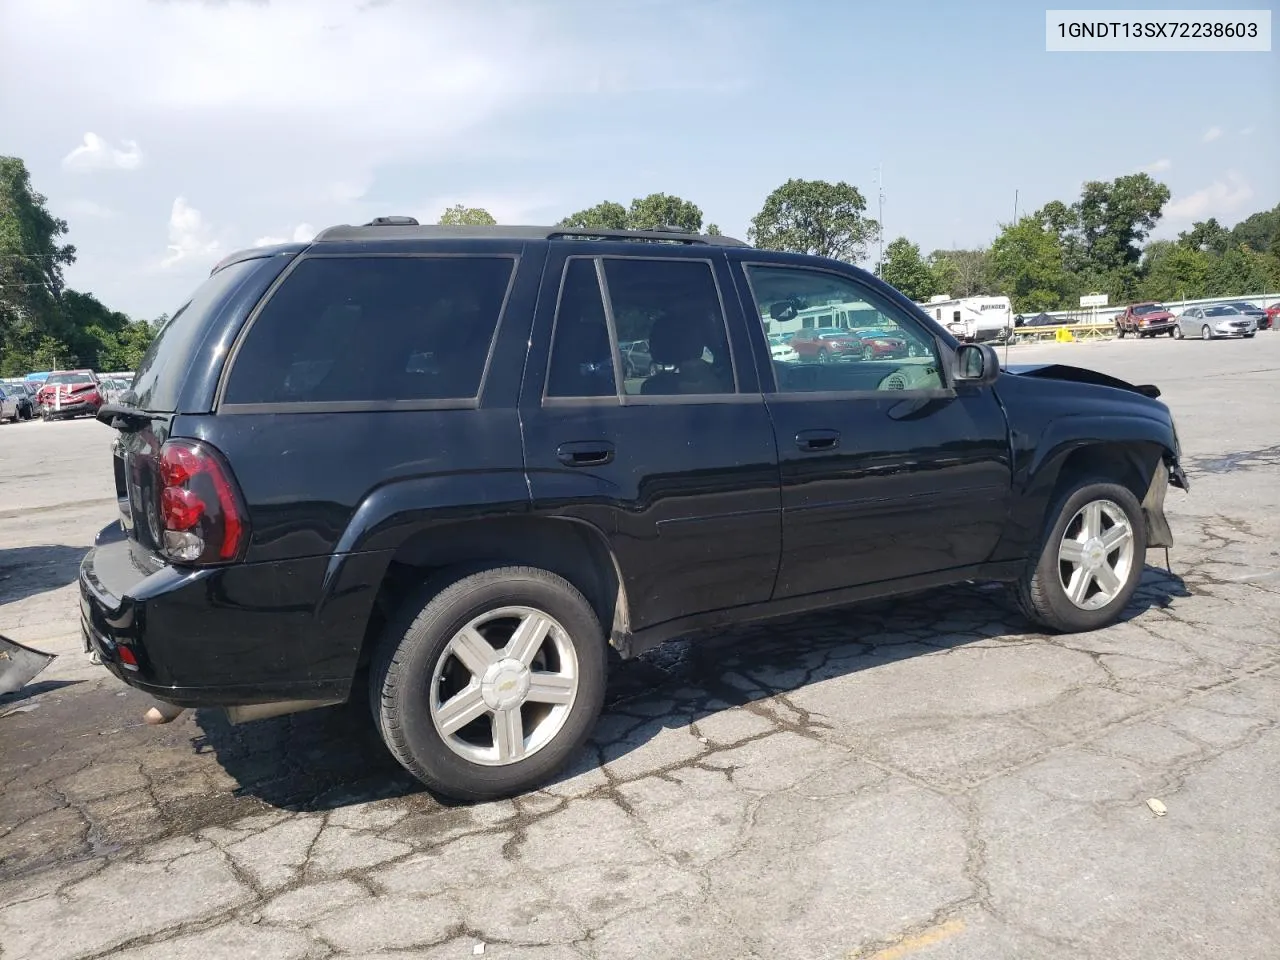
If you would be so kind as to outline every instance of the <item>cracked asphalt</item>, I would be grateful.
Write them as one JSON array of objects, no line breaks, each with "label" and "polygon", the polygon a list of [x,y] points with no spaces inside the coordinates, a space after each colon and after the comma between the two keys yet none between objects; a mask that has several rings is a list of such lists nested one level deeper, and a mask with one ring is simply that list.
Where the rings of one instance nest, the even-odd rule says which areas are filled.
[{"label": "cracked asphalt", "polygon": [[80,655],[73,577],[94,532],[113,518],[107,429],[91,421],[0,427],[0,633],[61,655],[31,686],[0,700],[0,956],[5,960],[84,958],[464,958],[591,958],[1107,958],[1268,958],[1280,954],[1280,409],[1275,400],[1280,333],[1263,332],[1252,342],[1129,341],[1011,348],[1010,362],[1074,362],[1161,387],[1177,418],[1194,493],[1170,490],[1167,508],[1178,546],[1150,553],[1142,586],[1122,624],[1069,638],[1034,633],[999,588],[981,584],[670,644],[616,670],[593,746],[556,784],[512,801],[449,808],[418,788],[381,749],[360,703],[237,727],[205,710],[158,729],[141,725],[143,700]]}]

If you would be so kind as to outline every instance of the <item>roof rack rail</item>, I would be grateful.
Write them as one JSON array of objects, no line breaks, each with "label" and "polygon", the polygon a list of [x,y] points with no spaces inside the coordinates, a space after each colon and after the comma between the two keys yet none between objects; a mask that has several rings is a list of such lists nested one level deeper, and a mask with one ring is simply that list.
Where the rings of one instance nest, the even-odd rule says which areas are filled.
[{"label": "roof rack rail", "polygon": [[622,230],[549,226],[511,226],[493,225],[479,226],[421,225],[409,217],[380,217],[362,226],[336,225],[320,231],[314,238],[313,243],[350,241],[401,240],[487,239],[496,240],[580,240],[653,242],[740,247],[750,245],[731,237],[703,235],[671,227],[662,227],[651,230]]},{"label": "roof rack rail", "polygon": [[378,216],[363,226],[420,226],[419,221],[415,218],[407,216],[393,215],[389,216]]}]

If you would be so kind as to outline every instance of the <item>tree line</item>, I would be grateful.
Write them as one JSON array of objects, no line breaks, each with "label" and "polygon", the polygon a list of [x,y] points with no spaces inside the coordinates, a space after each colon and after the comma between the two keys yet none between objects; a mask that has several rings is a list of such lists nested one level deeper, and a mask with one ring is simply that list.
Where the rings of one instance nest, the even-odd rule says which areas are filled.
[{"label": "tree line", "polygon": [[62,269],[76,261],[76,247],[62,241],[68,230],[67,222],[49,213],[45,197],[34,189],[24,162],[15,157],[0,157],[0,376],[20,376],[30,372],[62,368],[89,368],[106,371],[134,369],[154,336],[155,325],[108,308],[91,294],[66,288]]},{"label": "tree line", "polygon": [[[1108,293],[1112,303],[1280,292],[1280,206],[1253,214],[1229,230],[1213,219],[1195,223],[1174,241],[1148,240],[1171,196],[1168,187],[1142,172],[1108,181],[1089,181],[1071,204],[1055,201],[1004,226],[989,247],[934,251],[927,256],[905,236],[889,242],[877,270],[885,280],[919,303],[933,296],[1008,295],[1019,312],[1072,308],[1081,294]],[[142,321],[110,309],[90,294],[64,288],[63,267],[75,262],[76,247],[62,241],[68,224],[47,211],[46,198],[34,190],[22,159],[0,156],[0,376],[57,368],[134,369],[166,317]],[[818,255],[853,262],[865,261],[870,245],[880,239],[881,225],[867,214],[867,198],[851,183],[791,179],[770,193],[748,227],[748,240],[757,247]],[[564,217],[558,224],[566,228],[651,230],[663,226],[712,235],[722,232],[694,202],[667,193],[653,193],[626,203],[608,200]],[[442,212],[440,224],[493,225],[497,220],[485,209],[457,204]]]}]

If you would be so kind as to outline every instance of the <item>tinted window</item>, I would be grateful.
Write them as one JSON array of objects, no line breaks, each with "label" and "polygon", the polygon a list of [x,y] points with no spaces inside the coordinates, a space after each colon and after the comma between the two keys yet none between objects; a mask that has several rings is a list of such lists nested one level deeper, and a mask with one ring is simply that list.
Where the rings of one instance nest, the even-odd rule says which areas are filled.
[{"label": "tinted window", "polygon": [[560,292],[548,378],[547,397],[566,397],[617,396],[612,354],[605,311],[594,259],[572,259],[568,261]]},{"label": "tinted window", "polygon": [[240,347],[224,393],[224,403],[339,403],[473,398],[478,392],[514,264],[510,258],[448,257],[324,258],[311,258],[299,263],[263,308]]},{"label": "tinted window", "polygon": [[647,345],[648,363],[631,365],[625,372],[624,392],[629,395],[655,396],[672,395],[709,395],[735,392],[735,380],[718,290],[711,265],[703,261],[608,258],[603,261],[609,299],[619,341],[644,341]]},{"label": "tinted window", "polygon": [[143,409],[159,412],[175,411],[181,384],[194,359],[193,354],[205,334],[205,321],[246,278],[263,266],[265,260],[255,259],[233,264],[220,270],[201,284],[190,299],[177,310],[153,340],[137,369],[133,386],[134,404]]},{"label": "tinted window", "polygon": [[937,389],[943,386],[936,343],[917,320],[873,290],[848,278],[825,272],[769,266],[746,267],[759,318],[770,317],[775,329],[787,332],[804,331],[808,317],[801,314],[823,308],[845,312],[848,330],[799,332],[789,342],[796,354],[786,359],[774,358],[775,376],[779,392],[803,392]]}]

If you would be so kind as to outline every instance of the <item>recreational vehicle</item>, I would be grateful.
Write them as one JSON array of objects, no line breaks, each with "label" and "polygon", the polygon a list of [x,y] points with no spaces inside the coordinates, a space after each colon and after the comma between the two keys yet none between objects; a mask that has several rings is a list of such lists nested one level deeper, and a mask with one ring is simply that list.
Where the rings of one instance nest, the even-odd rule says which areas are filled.
[{"label": "recreational vehicle", "polygon": [[1011,303],[1008,297],[1001,296],[956,298],[934,297],[928,303],[917,304],[956,337],[965,342],[1004,341],[1012,334],[1014,325]]}]

